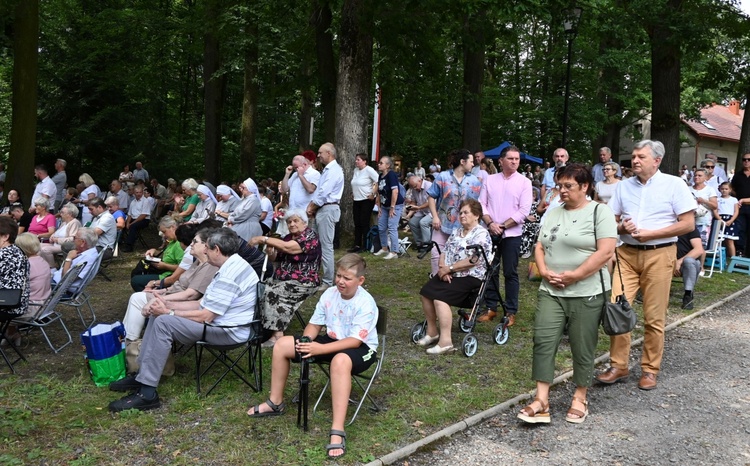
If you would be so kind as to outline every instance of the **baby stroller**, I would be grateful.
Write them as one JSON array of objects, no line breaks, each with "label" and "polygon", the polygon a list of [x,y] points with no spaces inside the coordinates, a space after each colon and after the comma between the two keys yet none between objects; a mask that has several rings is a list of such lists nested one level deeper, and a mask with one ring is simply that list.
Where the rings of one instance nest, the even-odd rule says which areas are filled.
[{"label": "baby stroller", "polygon": [[[466,248],[474,251],[489,265],[486,273],[479,288],[471,310],[458,309],[458,327],[465,335],[461,345],[463,353],[466,357],[471,357],[476,353],[478,346],[478,340],[473,331],[480,311],[484,305],[484,298],[489,281],[500,265],[499,261],[491,264],[488,260],[484,248],[479,245],[471,245]],[[509,333],[507,311],[502,295],[498,291],[499,303],[503,310],[503,317],[493,332],[493,341],[499,345],[504,345],[509,340]],[[426,335],[427,321],[425,320],[414,325],[411,330],[412,343],[416,343]],[[440,254],[440,247],[435,242],[430,242],[427,247],[419,253],[418,258],[423,258],[434,246]]]}]

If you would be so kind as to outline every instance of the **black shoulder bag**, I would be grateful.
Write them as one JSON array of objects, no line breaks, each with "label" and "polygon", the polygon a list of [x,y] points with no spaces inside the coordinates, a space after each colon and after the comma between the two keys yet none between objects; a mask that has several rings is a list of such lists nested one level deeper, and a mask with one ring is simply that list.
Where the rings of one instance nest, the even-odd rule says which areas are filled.
[{"label": "black shoulder bag", "polygon": [[[628,333],[635,327],[637,319],[636,314],[627,300],[625,296],[624,284],[622,278],[617,251],[615,249],[616,262],[616,266],[620,277],[622,292],[616,299],[614,303],[606,301],[602,307],[601,324],[604,331],[607,335],[613,336]],[[594,210],[594,229],[595,243],[597,240],[596,227],[597,221],[596,213],[598,208],[598,204]],[[604,296],[605,289],[602,270],[600,268],[599,272],[602,290]]]}]

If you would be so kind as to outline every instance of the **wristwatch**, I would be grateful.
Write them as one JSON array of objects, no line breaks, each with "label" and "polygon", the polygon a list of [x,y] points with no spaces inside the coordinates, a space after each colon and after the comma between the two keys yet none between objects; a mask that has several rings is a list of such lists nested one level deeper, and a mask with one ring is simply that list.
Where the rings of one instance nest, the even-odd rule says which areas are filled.
[{"label": "wristwatch", "polygon": [[169,312],[170,317],[171,316],[174,316],[175,314],[175,310],[171,309]]},{"label": "wristwatch", "polygon": [[449,271],[452,273],[454,270],[454,266],[452,265],[449,266]]},{"label": "wristwatch", "polygon": [[68,258],[67,259],[66,257],[65,262],[72,262],[72,259]]}]

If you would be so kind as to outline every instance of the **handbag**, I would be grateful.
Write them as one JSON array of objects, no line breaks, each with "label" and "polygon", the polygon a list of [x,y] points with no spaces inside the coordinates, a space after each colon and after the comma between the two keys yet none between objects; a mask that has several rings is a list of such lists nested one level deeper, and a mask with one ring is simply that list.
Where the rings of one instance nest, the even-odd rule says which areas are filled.
[{"label": "handbag", "polygon": [[86,362],[93,381],[97,387],[103,387],[126,376],[125,359],[125,350],[123,344],[125,333],[124,327],[119,321],[112,324],[98,324],[82,333],[80,337],[86,353]]},{"label": "handbag", "polygon": [[537,265],[536,262],[530,262],[528,268],[528,280],[531,281],[541,281],[542,278]]},{"label": "handbag", "polygon": [[20,306],[22,294],[23,289],[0,289],[0,310],[7,309],[14,309]]},{"label": "handbag", "polygon": [[[610,336],[625,334],[631,332],[636,324],[637,318],[636,314],[627,300],[625,296],[624,284],[622,278],[617,251],[615,249],[616,265],[620,277],[621,289],[622,293],[615,298],[615,302],[605,302],[602,308],[601,319],[600,319],[602,327],[605,333]],[[596,228],[596,217],[597,205],[594,210],[594,231],[595,243],[597,239]],[[605,290],[602,270],[600,268],[599,272],[603,296]]]},{"label": "handbag", "polygon": [[[139,366],[137,359],[141,351],[142,339],[138,339],[131,341],[127,341],[125,351],[125,355],[127,370],[128,373],[138,372]],[[173,376],[175,372],[174,356],[172,351],[170,351],[166,362],[162,372],[162,376]]]}]

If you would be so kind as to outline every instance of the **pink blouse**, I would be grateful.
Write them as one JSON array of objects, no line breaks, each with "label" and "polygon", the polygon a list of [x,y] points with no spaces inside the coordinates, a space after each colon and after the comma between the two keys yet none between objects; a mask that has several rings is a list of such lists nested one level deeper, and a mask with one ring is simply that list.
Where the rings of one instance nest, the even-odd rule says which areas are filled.
[{"label": "pink blouse", "polygon": [[54,229],[56,226],[56,220],[54,215],[48,213],[40,222],[38,219],[38,215],[34,215],[30,223],[28,232],[37,235],[45,234],[49,233],[49,229],[50,227]]}]

